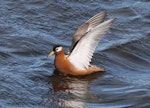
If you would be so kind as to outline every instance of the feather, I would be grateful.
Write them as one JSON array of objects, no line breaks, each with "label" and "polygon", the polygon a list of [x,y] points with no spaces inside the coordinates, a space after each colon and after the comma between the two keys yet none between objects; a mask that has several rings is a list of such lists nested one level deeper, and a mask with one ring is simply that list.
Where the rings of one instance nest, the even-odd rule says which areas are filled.
[{"label": "feather", "polygon": [[[70,54],[68,58],[71,64],[76,68],[81,70],[88,69],[93,55],[95,49],[98,43],[102,38],[105,34],[107,30],[111,27],[112,23],[117,19],[113,18],[115,19],[111,19],[106,21],[102,23],[99,23],[99,25],[95,26],[97,24],[92,23],[90,30],[79,40],[78,41],[78,42]],[[95,22],[94,19],[96,17],[91,17],[93,18],[89,20]],[[89,26],[90,28],[90,23]]]},{"label": "feather", "polygon": [[81,38],[87,34],[85,33],[87,33],[92,29],[98,25],[103,22],[106,16],[106,11],[103,11],[99,13],[94,16],[87,21],[79,27],[75,33],[74,33],[71,46],[70,48],[70,52],[71,52]]}]

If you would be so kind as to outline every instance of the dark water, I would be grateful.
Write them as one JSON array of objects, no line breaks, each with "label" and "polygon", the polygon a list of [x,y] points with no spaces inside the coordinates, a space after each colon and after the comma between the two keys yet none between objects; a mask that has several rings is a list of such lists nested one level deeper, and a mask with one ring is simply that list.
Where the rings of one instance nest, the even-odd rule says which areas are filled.
[{"label": "dark water", "polygon": [[[118,1],[108,0],[56,0],[0,0],[0,108],[76,108],[150,108],[150,27],[150,4],[149,0],[122,0]],[[54,71],[53,61],[54,57],[48,58],[47,55],[52,48],[52,44],[61,44],[67,49],[69,46],[71,41],[72,35],[78,26],[94,15],[103,10],[107,10],[108,14],[107,19],[116,17],[119,20],[117,20],[98,46],[94,54],[93,63],[97,65],[105,68],[106,72],[102,74],[98,73],[92,75],[81,77],[76,77],[61,76],[53,73]]]}]

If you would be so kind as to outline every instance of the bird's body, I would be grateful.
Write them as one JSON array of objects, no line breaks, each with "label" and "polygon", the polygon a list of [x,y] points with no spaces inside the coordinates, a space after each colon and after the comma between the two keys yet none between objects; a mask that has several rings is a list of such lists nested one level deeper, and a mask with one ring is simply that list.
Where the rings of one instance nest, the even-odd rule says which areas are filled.
[{"label": "bird's body", "polygon": [[65,74],[76,75],[84,75],[94,73],[92,72],[105,71],[101,68],[99,68],[95,66],[90,66],[90,68],[89,69],[81,70],[78,69],[73,66],[68,59],[68,57],[64,54],[64,50],[63,50],[59,52],[55,58],[54,64],[55,64],[56,69]]},{"label": "bird's body", "polygon": [[62,47],[63,46],[56,46],[52,49],[54,50],[50,52],[49,56],[53,55],[55,52],[55,58],[54,63],[57,70],[65,74],[74,75],[85,75],[90,74],[96,72],[100,72],[104,71],[104,69],[90,64],[94,51],[98,43],[103,36],[106,32],[111,26],[115,19],[111,19],[106,21],[104,21],[105,15],[106,17],[106,12],[104,11],[102,12],[97,14],[91,18],[85,23],[81,25],[75,33],[73,37],[72,43],[70,49],[69,55],[65,55],[64,51]]}]

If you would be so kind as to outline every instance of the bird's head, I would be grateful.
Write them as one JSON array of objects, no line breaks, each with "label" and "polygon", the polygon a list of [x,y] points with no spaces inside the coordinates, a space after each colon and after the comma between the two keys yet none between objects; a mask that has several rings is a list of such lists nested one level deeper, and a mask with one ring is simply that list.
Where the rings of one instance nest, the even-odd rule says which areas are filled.
[{"label": "bird's head", "polygon": [[52,51],[48,54],[48,56],[52,56],[53,54],[57,54],[63,50],[63,47],[59,45],[55,45],[57,46],[54,46]]}]

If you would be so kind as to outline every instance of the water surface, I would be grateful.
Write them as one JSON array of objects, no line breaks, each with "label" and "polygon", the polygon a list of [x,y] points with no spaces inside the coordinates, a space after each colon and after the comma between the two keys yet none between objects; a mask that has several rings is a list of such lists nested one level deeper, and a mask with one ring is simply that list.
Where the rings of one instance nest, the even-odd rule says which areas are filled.
[{"label": "water surface", "polygon": [[[150,2],[147,0],[125,0],[118,1],[106,0],[88,0],[70,0],[72,1],[64,0],[47,0],[49,1],[37,0],[33,1],[31,0],[25,1],[27,0],[1,0],[0,3],[0,78],[0,108],[32,108],[81,108],[146,108],[150,107],[150,33],[149,29],[150,25],[150,7],[149,9]],[[53,73],[55,69],[53,63],[54,57],[48,58],[47,55],[54,44],[60,44],[64,46],[67,52],[70,45],[72,35],[79,26],[95,14],[106,9],[108,13],[107,19],[112,18],[117,18],[117,20],[101,41],[96,50],[93,59],[93,63],[101,67],[105,68],[106,72],[104,73],[96,73],[88,76],[78,77],[61,76]]]}]

